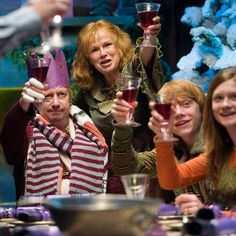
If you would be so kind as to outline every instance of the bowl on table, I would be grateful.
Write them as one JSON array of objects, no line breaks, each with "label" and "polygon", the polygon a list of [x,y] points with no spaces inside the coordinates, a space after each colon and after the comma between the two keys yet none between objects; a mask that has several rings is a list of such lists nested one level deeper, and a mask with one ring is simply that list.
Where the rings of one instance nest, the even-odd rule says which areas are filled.
[{"label": "bowl on table", "polygon": [[133,236],[131,235],[140,236],[144,235],[147,231],[156,220],[156,213],[160,204],[160,199],[150,199],[138,200],[128,199],[122,195],[108,195],[98,194],[91,196],[61,197],[56,197],[48,199],[45,203],[46,206],[49,210],[56,224],[65,236],[90,236],[94,235],[99,236],[114,236],[118,235],[127,236]]}]

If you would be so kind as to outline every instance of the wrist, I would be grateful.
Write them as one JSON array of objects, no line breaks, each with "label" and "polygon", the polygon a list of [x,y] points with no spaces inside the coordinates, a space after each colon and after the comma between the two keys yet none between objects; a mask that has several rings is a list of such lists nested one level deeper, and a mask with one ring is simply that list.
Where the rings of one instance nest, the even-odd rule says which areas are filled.
[{"label": "wrist", "polygon": [[30,108],[30,103],[29,103],[23,100],[25,99],[21,98],[20,97],[19,104],[20,106],[24,112],[28,112],[29,108]]}]

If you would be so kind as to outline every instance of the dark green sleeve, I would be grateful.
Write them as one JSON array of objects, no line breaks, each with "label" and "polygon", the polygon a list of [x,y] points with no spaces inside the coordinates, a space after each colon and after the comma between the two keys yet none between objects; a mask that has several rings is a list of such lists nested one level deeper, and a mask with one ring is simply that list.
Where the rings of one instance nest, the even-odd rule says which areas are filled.
[{"label": "dark green sleeve", "polygon": [[72,99],[72,104],[76,105],[77,106],[84,111],[90,116],[91,116],[90,114],[89,107],[86,101],[86,91],[82,89],[79,88],[78,91],[74,92],[75,94],[73,98]]},{"label": "dark green sleeve", "polygon": [[112,138],[111,150],[112,166],[114,172],[119,175],[127,174],[132,173],[147,173],[151,176],[155,176],[156,169],[155,165],[156,161],[155,148],[151,151],[140,152],[136,152],[133,148],[132,143],[132,128],[128,127],[124,127],[114,124],[114,130]]},{"label": "dark green sleeve", "polygon": [[[145,68],[143,64],[142,64],[143,76],[144,83],[141,87],[145,93],[146,92],[149,96],[150,93],[158,92],[161,87],[163,86],[166,81],[164,74],[163,68],[161,63],[161,59],[163,55],[162,51],[161,50],[161,45],[158,40],[157,38],[156,41],[156,45],[154,53],[151,61],[149,65]],[[141,37],[137,39],[136,44],[137,45],[135,53],[139,57],[140,57],[140,53],[139,49],[140,49],[139,45],[143,42],[143,38]],[[140,59],[141,63],[142,63],[142,59],[141,61]]]},{"label": "dark green sleeve", "polygon": [[133,74],[138,76],[142,78],[142,81],[140,87],[141,91],[148,96],[149,100],[150,99],[152,98],[152,94],[158,92],[161,87],[163,86],[166,81],[165,76],[164,78],[163,70],[161,62],[161,58],[163,55],[161,51],[161,46],[158,40],[158,38],[156,42],[156,50],[154,51],[152,59],[150,63],[147,68],[145,68],[142,62],[138,45],[142,42],[142,38],[137,39],[137,46],[135,50],[135,54],[131,61],[125,66],[124,67],[122,73],[127,74]]}]

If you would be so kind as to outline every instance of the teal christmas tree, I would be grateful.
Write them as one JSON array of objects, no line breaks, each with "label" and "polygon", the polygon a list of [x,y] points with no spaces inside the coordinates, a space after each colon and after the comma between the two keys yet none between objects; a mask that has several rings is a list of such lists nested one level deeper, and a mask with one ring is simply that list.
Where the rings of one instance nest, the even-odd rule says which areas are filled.
[{"label": "teal christmas tree", "polygon": [[192,36],[193,46],[189,53],[181,58],[177,64],[179,71],[178,71],[172,75],[172,79],[177,79],[179,78],[193,80],[191,81],[198,83],[207,93],[208,86],[217,71],[232,66],[236,66],[236,0],[206,0],[202,7],[187,7],[180,21],[192,27],[189,34]]},{"label": "teal christmas tree", "polygon": [[94,0],[93,3],[92,7],[91,12],[92,15],[96,15],[105,16],[112,15],[112,13],[110,3],[108,0]]}]

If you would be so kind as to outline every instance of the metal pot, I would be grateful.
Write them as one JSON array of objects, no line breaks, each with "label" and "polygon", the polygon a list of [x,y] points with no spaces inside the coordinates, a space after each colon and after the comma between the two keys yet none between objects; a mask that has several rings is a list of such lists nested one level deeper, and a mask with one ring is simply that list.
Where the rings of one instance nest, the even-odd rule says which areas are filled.
[{"label": "metal pot", "polygon": [[138,236],[144,235],[156,218],[156,213],[159,208],[160,200],[156,199],[132,200],[120,195],[106,195],[98,194],[98,195],[79,197],[69,197],[63,198],[57,197],[49,199],[45,202],[56,224],[65,236],[108,236],[117,236],[115,235],[129,236],[133,235]]}]

